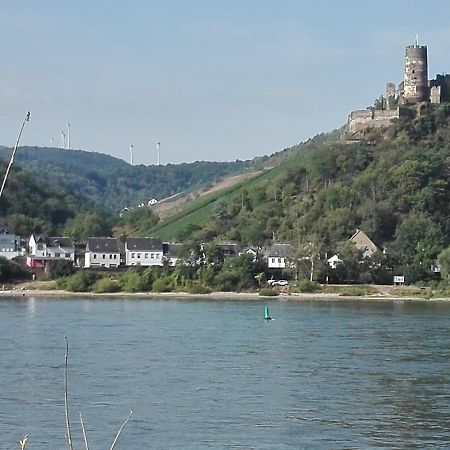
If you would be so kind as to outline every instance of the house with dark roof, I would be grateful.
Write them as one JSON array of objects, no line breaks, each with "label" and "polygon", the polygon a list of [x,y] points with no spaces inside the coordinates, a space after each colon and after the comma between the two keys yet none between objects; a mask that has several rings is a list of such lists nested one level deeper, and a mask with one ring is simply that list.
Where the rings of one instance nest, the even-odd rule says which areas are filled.
[{"label": "house with dark roof", "polygon": [[10,233],[8,229],[4,225],[0,225],[0,256],[10,259],[25,254],[22,250],[21,243],[21,238],[13,233]]},{"label": "house with dark roof", "polygon": [[264,253],[264,258],[267,262],[268,269],[284,269],[293,265],[294,252],[294,248],[291,244],[281,243],[276,243],[267,248]]},{"label": "house with dark roof", "polygon": [[151,237],[131,237],[126,239],[125,246],[125,262],[126,266],[134,266],[138,265],[143,266],[163,266],[163,244],[160,239]]},{"label": "house with dark roof", "polygon": [[119,267],[121,262],[119,242],[117,238],[103,237],[92,237],[88,239],[85,254],[85,261],[84,268],[96,267],[115,268]]},{"label": "house with dark roof", "polygon": [[75,249],[73,241],[69,238],[65,237],[49,237],[44,235],[32,234],[29,240],[28,245],[29,253],[27,257],[27,266],[33,268],[46,268],[49,261],[67,260],[73,263],[75,259]]},{"label": "house with dark roof", "polygon": [[239,252],[239,246],[237,242],[231,241],[220,241],[216,244],[223,252],[224,259],[225,258],[229,258],[233,257],[238,256]]},{"label": "house with dark roof", "polygon": [[179,243],[163,243],[163,258],[168,261],[170,266],[175,266],[178,261],[181,257],[182,252],[183,248],[183,244]]}]

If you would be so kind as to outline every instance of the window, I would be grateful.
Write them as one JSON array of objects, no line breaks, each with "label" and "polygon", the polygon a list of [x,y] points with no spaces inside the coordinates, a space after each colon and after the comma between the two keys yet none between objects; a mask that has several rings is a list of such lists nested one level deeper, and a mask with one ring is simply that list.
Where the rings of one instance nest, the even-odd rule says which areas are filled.
[{"label": "window", "polygon": [[135,258],[135,253],[131,253],[131,258]]},{"label": "window", "polygon": [[150,259],[154,259],[154,253],[151,253],[150,257],[152,258]]},{"label": "window", "polygon": [[97,258],[97,254],[94,253],[93,255],[93,259],[96,259]]},{"label": "window", "polygon": [[113,256],[111,253],[109,256],[109,259],[112,259],[113,257]]},{"label": "window", "polygon": [[148,259],[146,258],[148,258],[148,253],[145,253],[144,258]]},{"label": "window", "polygon": [[55,257],[58,258],[60,257],[60,253],[55,253]]},{"label": "window", "polygon": [[137,259],[138,257],[140,260],[141,255],[139,252],[137,255]]},{"label": "window", "polygon": [[70,258],[70,253],[65,253],[65,257],[68,258]]},{"label": "window", "polygon": [[160,254],[156,254],[156,258],[159,259],[160,259],[161,255]]},{"label": "window", "polygon": [[115,253],[114,255],[114,259],[117,259],[117,255]]},{"label": "window", "polygon": [[272,261],[270,262],[275,263],[276,262],[276,258],[271,258]]},{"label": "window", "polygon": [[106,259],[106,255],[104,253],[103,255],[103,259]]}]

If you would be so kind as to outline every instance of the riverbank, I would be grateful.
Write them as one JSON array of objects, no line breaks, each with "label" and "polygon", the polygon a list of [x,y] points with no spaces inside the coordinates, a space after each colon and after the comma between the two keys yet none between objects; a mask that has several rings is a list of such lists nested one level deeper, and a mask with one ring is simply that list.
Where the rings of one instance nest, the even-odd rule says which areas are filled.
[{"label": "riverbank", "polygon": [[254,300],[265,301],[270,300],[293,301],[309,301],[313,300],[330,301],[343,301],[347,300],[370,301],[409,301],[432,302],[450,302],[450,297],[434,297],[414,295],[394,295],[388,291],[379,290],[377,293],[368,295],[340,295],[337,293],[326,293],[322,292],[306,293],[291,293],[282,291],[276,296],[262,296],[255,292],[213,292],[205,294],[195,294],[183,292],[152,292],[130,293],[125,292],[107,293],[79,292],[72,292],[54,289],[50,290],[40,289],[30,289],[23,286],[8,290],[0,291],[0,299],[3,297],[41,297],[62,299],[65,298],[75,298],[86,297],[95,299],[110,298],[138,298],[151,300],[155,298],[162,299],[204,299],[229,300],[233,301],[244,300]]}]

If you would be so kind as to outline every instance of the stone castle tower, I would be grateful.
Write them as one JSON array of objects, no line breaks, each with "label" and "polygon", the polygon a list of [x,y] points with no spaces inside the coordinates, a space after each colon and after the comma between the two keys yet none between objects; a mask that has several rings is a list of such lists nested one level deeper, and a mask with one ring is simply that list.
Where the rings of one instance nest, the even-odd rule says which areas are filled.
[{"label": "stone castle tower", "polygon": [[430,97],[428,79],[427,46],[419,46],[417,39],[415,45],[406,46],[404,83],[403,90],[403,99],[405,103],[415,103],[428,101]]}]

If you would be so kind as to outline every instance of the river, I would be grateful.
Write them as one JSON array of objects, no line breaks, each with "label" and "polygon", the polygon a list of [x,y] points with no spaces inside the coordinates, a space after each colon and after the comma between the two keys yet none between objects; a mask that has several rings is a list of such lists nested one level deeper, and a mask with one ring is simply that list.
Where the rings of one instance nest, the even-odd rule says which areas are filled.
[{"label": "river", "polygon": [[[117,431],[132,408],[133,414],[114,450],[175,449],[376,449],[450,448],[450,304],[433,302],[304,301],[256,300],[233,301],[157,299],[89,299],[81,297],[61,300],[41,298],[1,298],[0,304],[0,449],[18,448],[19,437],[29,434],[29,449],[58,450],[65,448],[64,389],[65,335],[69,340],[69,403],[75,449],[84,449],[78,411],[82,413],[92,450],[109,448]],[[269,305],[272,321],[263,320],[263,307]]]}]

